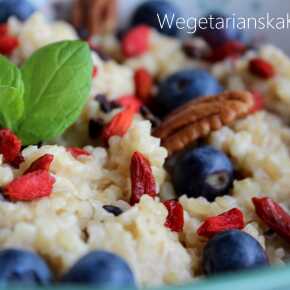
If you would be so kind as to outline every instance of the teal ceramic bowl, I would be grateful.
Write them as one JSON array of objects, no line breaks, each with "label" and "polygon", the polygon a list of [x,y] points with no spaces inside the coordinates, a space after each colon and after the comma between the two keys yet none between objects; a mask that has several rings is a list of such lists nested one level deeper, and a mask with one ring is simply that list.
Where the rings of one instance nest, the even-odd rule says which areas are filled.
[{"label": "teal ceramic bowl", "polygon": [[[282,266],[269,267],[261,270],[223,275],[207,279],[200,279],[188,284],[175,286],[166,286],[152,289],[148,288],[145,290],[290,290],[290,265]],[[200,15],[205,14],[209,11],[212,11],[222,7],[222,10],[230,14],[234,12],[241,15],[263,15],[269,11],[275,12],[275,15],[283,16],[285,11],[289,11],[289,1],[275,0],[246,0],[242,1],[224,0],[198,0],[194,1],[190,0],[170,0],[178,4],[182,4],[187,16],[193,16],[192,12]],[[264,30],[266,31],[259,31],[260,35],[270,40],[270,42],[276,43],[279,47],[283,47],[286,51],[290,52],[289,46],[289,42],[285,41],[287,37],[286,33],[290,32],[286,30],[276,32]],[[128,15],[132,10],[134,6],[138,4],[141,0],[119,0],[122,5],[120,14],[121,20],[127,21]],[[48,290],[88,290],[92,289],[97,290],[105,290],[95,288],[81,287],[74,285],[67,287],[57,286],[46,288],[35,288],[29,287],[28,290],[39,290],[43,289]],[[23,286],[19,285],[18,287],[10,287],[4,289],[15,290],[24,290]],[[45,0],[30,0],[40,5],[49,2]],[[50,0],[50,2],[57,1],[69,2],[72,0]],[[130,289],[122,289],[125,290],[132,290]]]},{"label": "teal ceramic bowl", "polygon": [[[283,266],[268,267],[261,270],[223,275],[208,279],[201,279],[189,284],[176,286],[166,286],[158,288],[146,288],[146,290],[290,290],[290,263],[289,265]],[[95,288],[81,287],[72,285],[67,287],[34,288],[29,287],[28,290],[105,290]],[[18,286],[20,287],[4,288],[10,290],[25,290],[25,288]],[[131,289],[125,289],[109,289],[112,290],[133,290]]]}]

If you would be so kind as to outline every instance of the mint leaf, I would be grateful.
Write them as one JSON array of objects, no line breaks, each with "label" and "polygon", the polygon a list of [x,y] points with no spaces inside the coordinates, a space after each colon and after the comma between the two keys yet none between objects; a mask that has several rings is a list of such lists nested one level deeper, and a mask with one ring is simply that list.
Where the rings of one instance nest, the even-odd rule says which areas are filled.
[{"label": "mint leaf", "polygon": [[20,70],[6,58],[0,55],[0,126],[8,128],[15,130],[18,122],[22,115],[24,110],[23,93],[24,95],[24,83],[23,83]]},{"label": "mint leaf", "polygon": [[20,94],[23,94],[24,90],[24,85],[22,79],[20,70],[5,57],[0,55],[0,86],[12,87],[18,90]]},{"label": "mint leaf", "polygon": [[22,140],[23,144],[35,144],[41,141],[52,139],[59,135],[77,119],[81,112],[86,102],[90,92],[92,77],[92,62],[91,53],[89,47],[85,42],[77,41],[62,41],[64,42],[55,43],[42,48],[33,54],[23,66],[21,70],[25,88],[24,99],[25,110],[18,129],[16,133]]},{"label": "mint leaf", "polygon": [[22,96],[16,88],[0,86],[0,123],[2,127],[9,128],[13,130],[16,130],[17,126],[17,122],[21,117],[23,113],[24,107],[23,99]]}]

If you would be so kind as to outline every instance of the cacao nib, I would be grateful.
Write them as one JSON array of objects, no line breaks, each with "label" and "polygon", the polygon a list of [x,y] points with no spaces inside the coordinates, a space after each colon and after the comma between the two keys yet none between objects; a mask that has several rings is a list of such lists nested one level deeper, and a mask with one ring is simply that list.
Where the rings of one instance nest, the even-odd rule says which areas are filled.
[{"label": "cacao nib", "polygon": [[104,121],[100,118],[96,119],[93,119],[89,120],[89,127],[88,129],[90,138],[93,139],[94,139],[98,138],[101,134],[102,130],[104,126]]}]

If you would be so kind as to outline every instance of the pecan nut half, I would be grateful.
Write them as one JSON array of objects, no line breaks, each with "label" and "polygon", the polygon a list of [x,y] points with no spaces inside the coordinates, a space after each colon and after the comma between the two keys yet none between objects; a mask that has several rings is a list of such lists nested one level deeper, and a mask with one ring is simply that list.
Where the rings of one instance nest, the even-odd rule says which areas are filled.
[{"label": "pecan nut half", "polygon": [[165,146],[171,154],[183,149],[188,145],[200,138],[206,137],[210,132],[218,130],[224,126],[232,123],[232,122],[249,114],[254,106],[254,100],[251,93],[243,91],[232,91],[228,92],[225,92],[216,96],[203,97],[187,103],[168,115],[168,117],[163,121],[159,127],[154,130],[153,135],[157,137],[161,138],[163,146]]}]

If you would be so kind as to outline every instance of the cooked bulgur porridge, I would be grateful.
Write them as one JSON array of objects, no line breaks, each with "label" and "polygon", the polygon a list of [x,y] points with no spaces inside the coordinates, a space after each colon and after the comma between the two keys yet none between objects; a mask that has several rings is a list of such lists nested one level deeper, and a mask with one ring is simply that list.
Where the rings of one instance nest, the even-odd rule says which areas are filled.
[{"label": "cooked bulgur porridge", "polygon": [[290,58],[273,45],[262,45],[258,48],[251,48],[238,39],[229,39],[218,45],[211,43],[211,31],[206,35],[200,34],[187,41],[160,33],[152,27],[137,23],[119,38],[112,34],[96,37],[86,42],[78,40],[78,34],[73,26],[65,22],[48,21],[39,11],[22,21],[11,16],[0,28],[0,52],[4,55],[0,59],[1,108],[0,113],[0,187],[0,273],[0,283],[23,282],[45,285],[52,283],[80,283],[106,287],[143,287],[178,284],[219,273],[256,268],[271,264],[283,264],[289,259],[290,223],[289,209],[290,149],[289,109],[290,99]]}]

